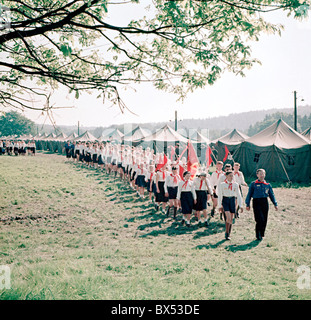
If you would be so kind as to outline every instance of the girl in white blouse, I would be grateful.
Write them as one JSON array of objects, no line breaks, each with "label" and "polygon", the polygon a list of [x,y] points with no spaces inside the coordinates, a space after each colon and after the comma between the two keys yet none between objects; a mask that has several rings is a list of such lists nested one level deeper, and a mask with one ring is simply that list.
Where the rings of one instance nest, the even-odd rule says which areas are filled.
[{"label": "girl in white blouse", "polygon": [[226,240],[230,240],[230,235],[232,227],[233,218],[235,214],[236,210],[236,200],[238,205],[241,209],[241,212],[243,212],[242,203],[242,199],[238,183],[233,180],[233,171],[226,171],[226,180],[219,185],[218,196],[218,206],[220,210],[225,213],[226,217],[226,229],[225,236]]},{"label": "girl in white blouse", "polygon": [[178,199],[182,210],[183,215],[183,219],[182,223],[183,225],[186,221],[186,226],[190,228],[190,221],[193,208],[196,203],[196,193],[194,187],[193,181],[189,180],[191,175],[190,171],[186,171],[183,173],[183,177],[184,181],[180,181],[178,184],[178,188],[177,195],[176,199]]}]

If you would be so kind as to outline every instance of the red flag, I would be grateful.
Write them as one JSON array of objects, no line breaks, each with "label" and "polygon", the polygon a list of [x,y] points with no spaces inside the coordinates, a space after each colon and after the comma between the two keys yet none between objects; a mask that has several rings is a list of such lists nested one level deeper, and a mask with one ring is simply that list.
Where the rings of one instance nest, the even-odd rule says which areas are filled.
[{"label": "red flag", "polygon": [[170,160],[173,161],[174,156],[175,152],[175,149],[172,145],[171,148]]},{"label": "red flag", "polygon": [[183,174],[185,170],[183,166],[181,165],[179,165],[179,176],[180,176],[182,180],[184,180],[183,175]]},{"label": "red flag", "polygon": [[168,160],[166,155],[164,153],[164,157],[163,161],[162,158],[160,158],[159,163],[157,165],[156,170],[159,170],[167,164],[167,160]]},{"label": "red flag", "polygon": [[190,171],[191,175],[190,179],[191,179],[192,181],[195,176],[198,169],[199,163],[199,159],[198,161],[197,155],[190,140],[188,142],[188,153],[187,166],[187,170]]},{"label": "red flag", "polygon": [[206,164],[208,168],[210,166],[212,162],[212,156],[211,158],[212,151],[210,147],[211,146],[207,146],[206,153],[206,158],[207,164]]},{"label": "red flag", "polygon": [[225,162],[227,158],[229,153],[230,153],[226,145],[225,146],[225,158],[224,156],[223,162]]}]

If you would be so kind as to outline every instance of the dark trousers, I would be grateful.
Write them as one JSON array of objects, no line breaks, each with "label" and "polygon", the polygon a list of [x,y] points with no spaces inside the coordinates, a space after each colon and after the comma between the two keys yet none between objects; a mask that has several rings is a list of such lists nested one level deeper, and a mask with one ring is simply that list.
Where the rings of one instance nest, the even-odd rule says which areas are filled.
[{"label": "dark trousers", "polygon": [[268,202],[268,198],[257,198],[253,199],[253,206],[254,216],[256,223],[255,229],[256,233],[256,237],[258,238],[259,236],[264,237],[266,226],[267,224],[269,207]]}]

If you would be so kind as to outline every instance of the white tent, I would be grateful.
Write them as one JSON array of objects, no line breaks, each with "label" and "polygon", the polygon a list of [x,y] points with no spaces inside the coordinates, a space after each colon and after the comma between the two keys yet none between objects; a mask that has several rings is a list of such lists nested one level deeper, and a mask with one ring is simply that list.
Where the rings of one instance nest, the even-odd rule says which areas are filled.
[{"label": "white tent", "polygon": [[[87,131],[85,132],[81,135],[73,139],[74,141],[89,142],[87,141],[93,142],[97,141],[97,138],[89,132]],[[68,136],[67,139],[68,141]]]},{"label": "white tent", "polygon": [[78,136],[78,134],[74,132],[70,135],[68,136],[67,136],[65,141],[70,141],[75,140]]},{"label": "white tent", "polygon": [[167,125],[165,125],[165,126],[161,128],[154,133],[143,138],[142,140],[146,142],[148,141],[161,142],[180,142],[187,143],[188,140],[176,131]]},{"label": "white tent", "polygon": [[100,137],[100,141],[114,142],[121,142],[124,135],[120,130],[116,129],[114,129],[114,130],[108,133],[104,136],[103,135]]},{"label": "white tent", "polygon": [[135,128],[129,133],[123,136],[123,140],[128,142],[132,142],[134,141],[136,142],[141,140],[150,135],[152,133],[148,130],[146,130],[142,128],[139,126],[138,126]]}]

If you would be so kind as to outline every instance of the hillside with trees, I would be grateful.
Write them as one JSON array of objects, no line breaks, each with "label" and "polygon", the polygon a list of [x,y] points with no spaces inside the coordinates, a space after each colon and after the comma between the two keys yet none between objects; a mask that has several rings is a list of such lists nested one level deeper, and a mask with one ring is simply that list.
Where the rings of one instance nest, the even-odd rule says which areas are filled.
[{"label": "hillside with trees", "polygon": [[[249,130],[248,128],[247,135],[252,136],[266,128],[272,124],[276,121],[281,118],[289,125],[294,128],[294,118],[293,114],[289,114],[278,112],[273,114],[267,115],[265,116],[264,120],[256,122],[254,125],[250,125]],[[311,114],[302,116],[298,115],[297,120],[297,130],[298,132],[302,132],[309,128],[311,125]]]},{"label": "hillside with trees", "polygon": [[[178,124],[178,129],[209,129],[209,139],[215,139],[225,134],[234,128],[251,136],[263,129],[277,120],[281,118],[292,127],[294,126],[293,111],[291,108],[286,108],[282,109],[274,109],[260,110],[231,114],[224,116],[201,119],[179,119]],[[311,126],[311,106],[298,106],[298,132],[301,132]],[[78,133],[78,126],[61,126],[53,127],[52,125],[42,124],[36,124],[39,133],[58,133],[63,132],[68,135],[74,132]],[[133,126],[139,125],[152,131],[167,124],[174,128],[174,122],[156,122],[152,123],[133,123]],[[81,134],[87,130],[91,132],[95,136],[100,136],[104,130],[109,127],[100,127],[80,127],[79,133]],[[110,127],[117,128],[123,132],[123,125],[118,125],[112,124]]]}]

